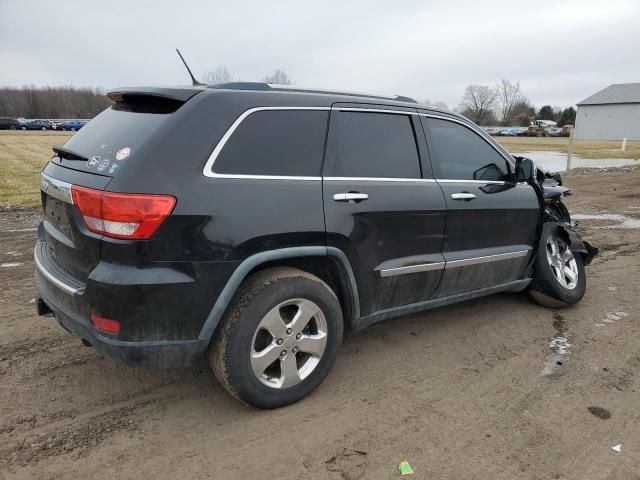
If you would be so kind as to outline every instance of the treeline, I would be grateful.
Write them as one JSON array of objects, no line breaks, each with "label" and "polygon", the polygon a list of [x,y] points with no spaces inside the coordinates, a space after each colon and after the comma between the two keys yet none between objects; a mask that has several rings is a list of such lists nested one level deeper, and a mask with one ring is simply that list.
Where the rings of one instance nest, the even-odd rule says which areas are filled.
[{"label": "treeline", "polygon": [[565,108],[548,105],[544,105],[538,109],[522,94],[520,82],[513,83],[507,79],[503,79],[494,85],[471,85],[466,88],[458,111],[480,125],[527,126],[535,120],[553,120],[560,126],[575,124],[576,111],[572,106]]},{"label": "treeline", "polygon": [[73,118],[88,119],[92,118],[110,105],[110,101],[100,88],[78,88],[70,86],[64,87],[44,87],[26,86],[19,88],[4,87],[0,88],[0,116],[4,117],[37,119],[60,118],[75,119]]}]

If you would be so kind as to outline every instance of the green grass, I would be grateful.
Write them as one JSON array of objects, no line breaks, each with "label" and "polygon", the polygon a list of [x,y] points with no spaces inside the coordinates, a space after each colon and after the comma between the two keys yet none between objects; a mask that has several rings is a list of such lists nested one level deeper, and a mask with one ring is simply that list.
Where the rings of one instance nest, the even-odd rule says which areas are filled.
[{"label": "green grass", "polygon": [[[42,167],[52,155],[51,146],[65,143],[72,134],[64,132],[22,132],[0,131],[0,208],[26,208],[35,207],[40,204],[38,175]],[[600,159],[605,158],[640,159],[640,141],[628,142],[626,152],[620,152],[620,141],[574,141],[574,154],[584,158]],[[505,137],[494,137],[509,151],[515,153],[531,151],[553,151],[566,152],[569,138]]]},{"label": "green grass", "polygon": [[35,207],[40,204],[39,189],[39,172],[52,155],[51,146],[65,143],[71,135],[63,132],[21,132],[0,131],[0,208],[22,208]]}]

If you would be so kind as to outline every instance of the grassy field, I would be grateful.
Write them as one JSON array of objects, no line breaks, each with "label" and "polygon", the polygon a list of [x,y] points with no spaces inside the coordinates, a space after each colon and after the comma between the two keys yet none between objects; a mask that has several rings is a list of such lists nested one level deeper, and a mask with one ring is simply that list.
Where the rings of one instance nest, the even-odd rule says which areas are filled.
[{"label": "grassy field", "polygon": [[19,132],[0,131],[0,208],[17,207],[34,207],[40,203],[38,174],[40,170],[52,155],[51,147],[57,144],[62,145],[71,136],[65,132],[39,132],[35,131]]},{"label": "grassy field", "polygon": [[[38,173],[51,156],[51,147],[56,144],[64,144],[71,134],[64,132],[18,132],[0,131],[0,208],[34,207],[40,204]],[[626,152],[620,152],[620,142],[612,141],[575,141],[574,146],[574,153],[580,157],[598,159],[605,158],[640,159],[640,141],[628,142]],[[554,151],[567,152],[568,138],[551,138],[495,137],[509,151],[515,153],[531,151]]]},{"label": "grassy field", "polygon": [[[621,146],[621,141],[596,141],[576,140],[574,142],[573,153],[583,158],[590,159],[640,159],[640,141],[629,141],[624,152],[620,150]],[[516,153],[534,151],[548,151],[567,152],[569,140],[570,139],[566,137],[493,137],[500,143],[511,153]]]}]

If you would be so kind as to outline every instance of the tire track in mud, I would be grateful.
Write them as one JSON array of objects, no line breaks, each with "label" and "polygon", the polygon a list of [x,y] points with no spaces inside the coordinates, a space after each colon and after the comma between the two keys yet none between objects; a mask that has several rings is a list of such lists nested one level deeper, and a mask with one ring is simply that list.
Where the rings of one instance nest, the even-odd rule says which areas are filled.
[{"label": "tire track in mud", "polygon": [[77,458],[84,456],[114,434],[124,431],[135,433],[139,430],[139,422],[136,418],[143,409],[157,402],[158,398],[139,400],[132,404],[118,407],[85,418],[69,417],[64,420],[62,425],[55,426],[48,431],[34,435],[28,434],[18,439],[11,441],[7,447],[0,447],[0,465],[13,466],[22,466],[35,463],[47,458],[70,454]]}]

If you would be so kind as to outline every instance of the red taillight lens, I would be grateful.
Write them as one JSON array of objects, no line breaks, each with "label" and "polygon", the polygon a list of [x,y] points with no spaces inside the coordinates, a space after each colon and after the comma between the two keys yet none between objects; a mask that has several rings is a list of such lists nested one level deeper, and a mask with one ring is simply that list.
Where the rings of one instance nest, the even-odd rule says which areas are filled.
[{"label": "red taillight lens", "polygon": [[106,333],[116,334],[120,332],[120,322],[118,321],[106,318],[97,315],[91,314],[91,321],[96,328]]},{"label": "red taillight lens", "polygon": [[175,206],[176,200],[173,196],[164,195],[132,194],[106,192],[73,185],[72,190],[73,201],[79,209],[87,227],[90,231],[114,238],[125,239],[149,239],[170,214]]}]

